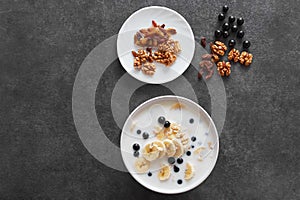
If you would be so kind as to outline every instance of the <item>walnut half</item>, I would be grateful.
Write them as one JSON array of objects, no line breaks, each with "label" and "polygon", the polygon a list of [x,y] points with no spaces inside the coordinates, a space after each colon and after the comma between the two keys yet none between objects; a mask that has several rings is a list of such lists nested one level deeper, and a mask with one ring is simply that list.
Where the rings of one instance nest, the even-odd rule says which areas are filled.
[{"label": "walnut half", "polygon": [[244,50],[241,54],[239,59],[240,63],[246,66],[249,66],[252,62],[253,56],[252,54],[245,51]]},{"label": "walnut half", "polygon": [[212,53],[215,54],[222,56],[224,56],[224,55],[227,50],[227,48],[225,44],[219,41],[215,41],[215,42],[210,44],[211,50]]},{"label": "walnut half", "polygon": [[231,66],[230,62],[221,61],[217,63],[217,69],[220,75],[223,76],[229,76],[231,73]]},{"label": "walnut half", "polygon": [[229,61],[233,60],[234,62],[238,62],[239,61],[240,53],[237,49],[233,48],[228,54],[228,60],[231,60]]}]

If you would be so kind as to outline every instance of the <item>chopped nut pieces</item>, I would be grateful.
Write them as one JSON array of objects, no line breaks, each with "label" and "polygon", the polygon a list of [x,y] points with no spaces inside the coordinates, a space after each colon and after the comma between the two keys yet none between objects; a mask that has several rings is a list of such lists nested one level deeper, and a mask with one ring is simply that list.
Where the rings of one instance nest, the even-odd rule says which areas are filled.
[{"label": "chopped nut pieces", "polygon": [[220,75],[223,76],[229,76],[231,73],[231,66],[230,62],[221,61],[217,63],[217,69]]},{"label": "chopped nut pieces", "polygon": [[228,60],[231,60],[229,61],[233,60],[234,62],[238,62],[239,61],[240,53],[237,49],[233,48],[228,54]]},{"label": "chopped nut pieces", "polygon": [[245,51],[243,51],[240,56],[239,61],[240,63],[246,66],[249,66],[252,62],[253,56],[252,54]]},{"label": "chopped nut pieces", "polygon": [[227,48],[225,44],[219,41],[215,41],[215,42],[210,44],[211,49],[212,53],[222,56],[224,56],[224,55],[227,50]]}]

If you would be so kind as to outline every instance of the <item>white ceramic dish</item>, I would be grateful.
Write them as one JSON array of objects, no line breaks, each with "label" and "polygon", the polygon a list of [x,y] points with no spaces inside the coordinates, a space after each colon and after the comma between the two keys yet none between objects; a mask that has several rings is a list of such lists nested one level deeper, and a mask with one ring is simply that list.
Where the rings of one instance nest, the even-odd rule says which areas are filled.
[{"label": "white ceramic dish", "polygon": [[[130,75],[139,80],[143,82],[154,84],[160,84],[168,82],[173,80],[180,76],[188,67],[190,64],[194,54],[195,46],[194,35],[190,26],[186,20],[178,13],[175,11],[165,7],[155,6],[149,6],[141,9],[132,14],[124,23],[120,29],[117,41],[117,51],[120,62],[124,68]],[[172,66],[166,67],[162,64],[155,63],[157,67],[155,74],[153,76],[149,76],[144,74],[140,71],[134,70],[133,63],[134,60],[131,51],[140,49],[134,43],[134,34],[142,28],[147,28],[151,26],[151,21],[154,20],[159,24],[165,24],[166,28],[171,27],[177,29],[177,34],[173,35],[172,39],[179,41],[182,49],[175,62]]]},{"label": "white ceramic dish", "polygon": [[[194,102],[185,98],[176,96],[162,96],[151,99],[145,102],[136,108],[129,116],[125,123],[122,131],[120,145],[122,157],[126,167],[133,177],[134,179],[147,188],[160,193],[172,194],[185,192],[194,188],[204,181],[209,175],[213,169],[217,160],[219,148],[219,142],[217,130],[211,118],[204,109]],[[159,116],[164,116],[168,121],[180,123],[182,127],[189,135],[189,139],[193,136],[197,138],[193,143],[190,139],[190,145],[195,147],[188,150],[192,153],[189,157],[186,153],[182,157],[184,162],[181,164],[176,163],[172,165],[171,176],[167,181],[160,181],[158,178],[158,173],[159,169],[162,164],[168,164],[168,159],[166,156],[152,162],[149,171],[153,174],[150,176],[146,173],[141,174],[137,172],[134,165],[136,158],[133,154],[134,151],[132,147],[134,143],[138,143],[141,148],[139,151],[141,156],[141,150],[145,144],[152,141],[157,140],[155,135],[153,132],[155,126],[161,126],[157,120]],[[194,167],[196,172],[193,178],[189,180],[184,180],[184,174],[186,162],[190,162]],[[202,161],[198,161],[199,155],[193,151],[200,147],[205,147],[205,150],[201,153],[202,157]],[[170,109],[174,104],[179,102],[184,105],[184,109]],[[151,136],[147,139],[143,139],[142,134],[137,134],[137,130],[141,130],[141,132],[148,132]],[[176,173],[173,170],[174,165],[180,168],[180,171]],[[180,179],[182,180],[182,184],[176,183]],[[192,124],[189,119],[194,119]]]}]

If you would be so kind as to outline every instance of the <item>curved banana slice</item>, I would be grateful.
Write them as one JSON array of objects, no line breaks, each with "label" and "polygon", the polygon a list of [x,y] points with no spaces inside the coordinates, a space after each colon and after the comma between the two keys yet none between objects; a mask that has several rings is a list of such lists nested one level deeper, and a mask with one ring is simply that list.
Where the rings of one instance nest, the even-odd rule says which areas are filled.
[{"label": "curved banana slice", "polygon": [[174,156],[174,155],[176,152],[176,147],[172,140],[168,139],[165,139],[163,142],[165,146],[166,150],[166,153],[168,157]]},{"label": "curved banana slice", "polygon": [[154,140],[153,145],[156,145],[159,151],[159,155],[158,158],[162,158],[165,154],[166,153],[166,149],[164,143],[158,140],[159,141],[155,141]]},{"label": "curved banana slice", "polygon": [[147,144],[146,144],[144,148],[143,149],[142,154],[145,159],[149,161],[152,161],[158,158],[160,153],[159,148],[152,142]]},{"label": "curved banana slice", "polygon": [[176,148],[176,153],[175,151],[174,157],[178,157],[182,156],[184,152],[184,148],[182,144],[179,140],[175,139],[172,140],[172,141],[174,144]]},{"label": "curved banana slice", "polygon": [[169,178],[171,174],[171,170],[169,165],[163,165],[158,174],[159,181],[160,179],[161,181],[169,179]]},{"label": "curved banana slice", "polygon": [[135,167],[138,173],[144,173],[148,171],[150,167],[150,162],[143,158],[144,157],[139,157],[141,158],[136,159],[135,163]]},{"label": "curved banana slice", "polygon": [[195,170],[194,169],[193,165],[188,162],[186,165],[185,174],[184,179],[187,180],[191,179],[194,175]]}]

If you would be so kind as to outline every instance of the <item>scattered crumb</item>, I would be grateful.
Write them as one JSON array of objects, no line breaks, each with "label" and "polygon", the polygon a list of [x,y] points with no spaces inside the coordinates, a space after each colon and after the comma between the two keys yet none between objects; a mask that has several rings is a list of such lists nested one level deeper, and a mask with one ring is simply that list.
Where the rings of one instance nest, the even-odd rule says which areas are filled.
[{"label": "scattered crumb", "polygon": [[174,110],[186,108],[185,107],[182,103],[177,102],[179,103],[176,103],[171,106],[171,110],[174,109]]}]

